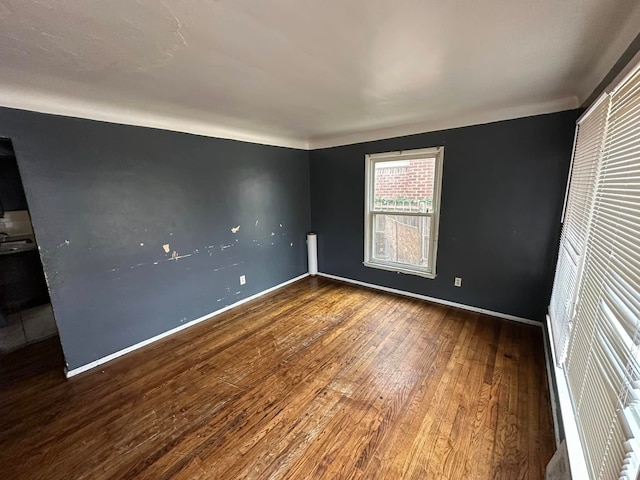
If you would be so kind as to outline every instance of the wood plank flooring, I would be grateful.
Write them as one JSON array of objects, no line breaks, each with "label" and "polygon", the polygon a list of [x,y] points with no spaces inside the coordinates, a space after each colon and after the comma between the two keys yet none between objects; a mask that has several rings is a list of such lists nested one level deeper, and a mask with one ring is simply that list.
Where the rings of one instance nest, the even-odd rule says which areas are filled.
[{"label": "wood plank flooring", "polygon": [[543,479],[545,465],[555,451],[540,329],[469,312],[369,290],[319,278],[308,278],[70,380],[63,379],[61,350],[53,339],[0,358],[0,479],[22,479],[312,479]]}]

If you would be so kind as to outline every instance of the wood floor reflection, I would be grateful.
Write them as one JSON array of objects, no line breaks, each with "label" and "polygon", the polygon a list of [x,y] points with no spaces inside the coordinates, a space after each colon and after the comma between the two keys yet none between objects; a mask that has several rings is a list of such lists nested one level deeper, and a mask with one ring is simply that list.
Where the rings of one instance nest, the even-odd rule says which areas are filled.
[{"label": "wood floor reflection", "polygon": [[56,338],[33,345],[0,358],[0,478],[7,479],[304,479],[309,478],[362,479],[543,479],[544,467],[555,450],[540,328],[318,278],[307,278],[72,379],[62,377],[62,354]]}]

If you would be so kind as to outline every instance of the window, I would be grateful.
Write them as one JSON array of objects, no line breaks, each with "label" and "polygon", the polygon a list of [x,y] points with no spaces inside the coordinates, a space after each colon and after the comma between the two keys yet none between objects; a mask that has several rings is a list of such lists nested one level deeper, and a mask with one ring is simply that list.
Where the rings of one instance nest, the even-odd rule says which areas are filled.
[{"label": "window", "polygon": [[366,155],[365,243],[365,257],[364,262],[366,266],[434,278],[436,274],[436,259],[442,166],[444,147],[374,154]]},{"label": "window", "polygon": [[572,328],[576,296],[580,279],[580,268],[583,264],[583,254],[589,231],[597,170],[603,146],[606,117],[609,109],[609,102],[602,99],[599,103],[593,107],[591,113],[580,122],[577,127],[571,171],[571,180],[566,196],[563,220],[563,227],[553,292],[549,308],[550,317],[554,319],[552,323],[556,358],[560,365],[564,362],[570,332]]},{"label": "window", "polygon": [[576,421],[589,479],[640,479],[640,65],[611,91],[605,94],[579,120],[556,275],[549,315],[556,354],[568,386],[573,408],[572,417]]}]

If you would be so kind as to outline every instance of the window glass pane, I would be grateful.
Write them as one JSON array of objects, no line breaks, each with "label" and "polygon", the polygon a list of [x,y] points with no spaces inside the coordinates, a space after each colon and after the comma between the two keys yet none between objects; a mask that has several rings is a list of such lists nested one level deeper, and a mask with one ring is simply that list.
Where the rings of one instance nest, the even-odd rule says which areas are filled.
[{"label": "window glass pane", "polygon": [[374,210],[433,213],[433,203],[435,168],[435,158],[423,158],[419,159],[392,161],[375,161],[374,192]]},{"label": "window glass pane", "polygon": [[431,218],[414,216],[400,215],[374,214],[374,233],[373,258],[381,261],[402,263],[429,269],[430,227]]}]

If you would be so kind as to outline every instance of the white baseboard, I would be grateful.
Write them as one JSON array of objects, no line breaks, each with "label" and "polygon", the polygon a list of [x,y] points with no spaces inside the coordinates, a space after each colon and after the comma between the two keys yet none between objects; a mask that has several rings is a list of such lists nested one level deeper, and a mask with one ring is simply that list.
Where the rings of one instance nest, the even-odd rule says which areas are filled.
[{"label": "white baseboard", "polygon": [[542,322],[493,311],[445,300],[405,291],[363,282],[347,278],[319,272],[318,275],[328,278],[358,285],[369,288],[427,301],[470,311],[484,314],[521,323],[537,326],[543,328]]},{"label": "white baseboard", "polygon": [[[574,412],[573,403],[569,391],[569,386],[563,369],[557,366],[554,349],[550,348],[551,352],[552,358],[548,359],[548,369],[555,379],[558,393],[558,406],[560,410],[560,418],[564,427],[565,439],[572,479],[588,479],[589,475],[585,456],[582,445]],[[552,339],[551,325],[547,316],[546,327],[546,334]]]},{"label": "white baseboard", "polygon": [[[547,380],[552,412],[552,418],[554,426],[554,433],[556,449],[560,447],[561,443],[559,424],[561,421],[558,401],[554,387],[554,381],[555,375],[552,369],[555,364],[553,362],[554,354],[551,350],[551,341],[548,333],[547,328],[543,328],[543,345],[545,357],[545,364],[547,375]],[[546,318],[547,325],[548,325],[549,319],[548,314]]]},{"label": "white baseboard", "polygon": [[65,376],[69,378],[89,370],[124,355],[171,335],[195,325],[250,301],[272,292],[304,278],[310,275],[306,273],[258,293],[218,310],[198,318],[131,346],[101,358],[85,365],[69,370],[65,369]]}]

